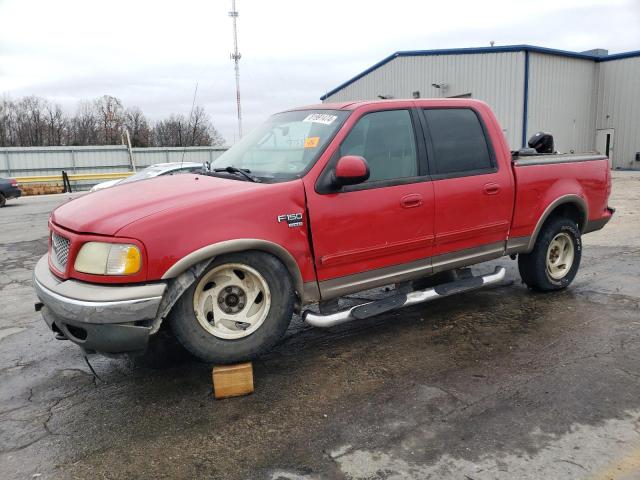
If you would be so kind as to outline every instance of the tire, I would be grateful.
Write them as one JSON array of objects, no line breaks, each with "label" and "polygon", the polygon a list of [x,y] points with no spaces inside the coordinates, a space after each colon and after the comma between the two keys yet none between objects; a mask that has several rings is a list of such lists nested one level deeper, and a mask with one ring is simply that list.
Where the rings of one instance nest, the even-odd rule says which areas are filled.
[{"label": "tire", "polygon": [[4,195],[1,192],[0,195],[0,208],[4,207],[6,203],[6,199]]},{"label": "tire", "polygon": [[173,308],[169,318],[172,329],[180,343],[191,353],[205,362],[224,364],[253,359],[271,348],[284,334],[291,320],[296,299],[292,281],[287,268],[274,256],[263,252],[250,251],[225,255],[215,259],[203,274],[184,293]]},{"label": "tire", "polygon": [[577,273],[581,258],[581,234],[575,222],[567,218],[557,217],[548,221],[543,227],[531,252],[527,254],[519,254],[518,259],[519,273],[524,283],[533,290],[544,292],[564,289],[570,285]]}]

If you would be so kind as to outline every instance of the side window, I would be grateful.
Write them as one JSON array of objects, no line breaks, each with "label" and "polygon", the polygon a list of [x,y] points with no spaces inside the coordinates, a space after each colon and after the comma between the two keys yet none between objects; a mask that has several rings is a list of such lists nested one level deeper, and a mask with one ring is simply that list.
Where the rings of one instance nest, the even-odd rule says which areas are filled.
[{"label": "side window", "polygon": [[391,110],[370,113],[363,116],[356,124],[340,146],[340,156],[349,155],[358,155],[364,157],[369,165],[370,175],[368,182],[418,176],[418,168],[414,133],[409,110]]},{"label": "side window", "polygon": [[470,109],[425,109],[424,113],[426,117],[433,147],[434,175],[459,174],[480,174],[494,169],[482,125],[474,111]]}]

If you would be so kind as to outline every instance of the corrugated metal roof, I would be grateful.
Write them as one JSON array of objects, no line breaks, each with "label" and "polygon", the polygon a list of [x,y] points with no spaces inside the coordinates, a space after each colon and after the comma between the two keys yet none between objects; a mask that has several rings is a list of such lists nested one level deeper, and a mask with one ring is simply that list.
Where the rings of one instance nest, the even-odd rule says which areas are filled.
[{"label": "corrugated metal roof", "polygon": [[320,100],[324,100],[373,71],[398,57],[423,56],[453,55],[493,53],[516,52],[533,52],[575,58],[591,60],[595,62],[600,62],[635,57],[640,55],[640,50],[623,53],[604,56],[549,48],[523,44],[521,45],[498,46],[488,47],[443,49],[425,50],[399,51],[392,54],[345,82],[320,97]]}]

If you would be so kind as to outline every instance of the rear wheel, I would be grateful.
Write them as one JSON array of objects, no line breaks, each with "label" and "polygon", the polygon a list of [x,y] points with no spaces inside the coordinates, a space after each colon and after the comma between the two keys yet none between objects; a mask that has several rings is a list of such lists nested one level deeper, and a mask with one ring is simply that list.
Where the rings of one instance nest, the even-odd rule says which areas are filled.
[{"label": "rear wheel", "polygon": [[4,207],[6,203],[6,199],[4,195],[1,192],[0,195],[0,208]]},{"label": "rear wheel", "polygon": [[295,298],[292,282],[286,267],[275,257],[266,253],[253,251],[227,255],[214,260],[211,265],[191,287],[185,292],[172,311],[170,321],[175,334],[184,347],[199,358],[208,362],[227,363],[251,359],[271,348],[283,335],[292,317]]},{"label": "rear wheel", "polygon": [[528,254],[519,254],[518,259],[519,271],[522,279],[530,288],[540,291],[551,291],[565,288],[575,279],[581,258],[581,235],[576,224],[568,218],[558,217],[547,222],[544,226],[539,235],[533,250]]}]

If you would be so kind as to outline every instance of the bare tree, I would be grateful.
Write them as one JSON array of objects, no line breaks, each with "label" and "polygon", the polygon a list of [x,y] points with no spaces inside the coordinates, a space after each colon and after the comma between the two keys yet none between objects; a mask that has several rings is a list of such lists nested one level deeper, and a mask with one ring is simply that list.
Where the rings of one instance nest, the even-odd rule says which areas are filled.
[{"label": "bare tree", "polygon": [[157,146],[171,146],[175,147],[223,145],[225,140],[214,127],[208,115],[202,107],[195,107],[189,119],[181,114],[173,114],[151,126],[141,109],[134,106],[125,110],[122,103],[118,98],[109,95],[105,95],[90,102],[81,100],[74,115],[67,116],[60,105],[39,97],[33,96],[24,97],[16,101],[12,101],[5,97],[0,99],[0,146],[94,145],[114,145],[122,143],[122,136],[125,128],[130,132],[132,145],[136,147]]},{"label": "bare tree", "polygon": [[224,145],[224,139],[213,126],[208,115],[202,107],[198,106],[194,108],[189,121],[182,115],[172,115],[167,118],[156,123],[153,130],[153,138],[155,146],[167,146],[176,147],[199,146]]},{"label": "bare tree", "polygon": [[101,144],[108,145],[115,145],[121,143],[122,130],[124,122],[124,110],[121,101],[117,98],[109,95],[105,95],[95,100],[94,103],[98,119],[99,131],[99,140]]},{"label": "bare tree", "polygon": [[68,143],[69,135],[69,121],[64,114],[60,105],[48,102],[45,104],[46,120],[45,144],[53,146],[60,145],[64,145]]},{"label": "bare tree", "polygon": [[14,103],[4,98],[0,104],[0,146],[39,146],[62,145],[67,144],[70,131],[69,120],[64,114],[60,105],[51,102],[45,99],[34,96],[28,96]]},{"label": "bare tree", "polygon": [[4,147],[13,146],[16,144],[15,133],[15,105],[7,99],[3,98],[0,102],[0,146]]},{"label": "bare tree", "polygon": [[155,123],[153,131],[153,140],[154,146],[171,147],[179,147],[186,146],[187,130],[187,123],[185,118],[182,114],[176,115],[171,114],[168,118]]},{"label": "bare tree", "polygon": [[151,145],[151,130],[148,122],[144,114],[140,108],[136,107],[128,108],[124,115],[124,122],[125,126],[129,132],[131,139],[132,147],[147,147]]},{"label": "bare tree", "polygon": [[99,145],[99,129],[98,120],[94,104],[86,101],[81,101],[76,112],[71,121],[71,126],[70,145]]},{"label": "bare tree", "polygon": [[45,113],[45,101],[35,96],[29,96],[22,99],[16,103],[16,134],[18,145],[29,146],[44,146],[46,124]]},{"label": "bare tree", "polygon": [[199,146],[220,145],[224,144],[224,140],[220,133],[213,127],[209,116],[202,107],[198,106],[194,108],[190,124],[190,130],[191,136],[190,141],[190,145]]}]

